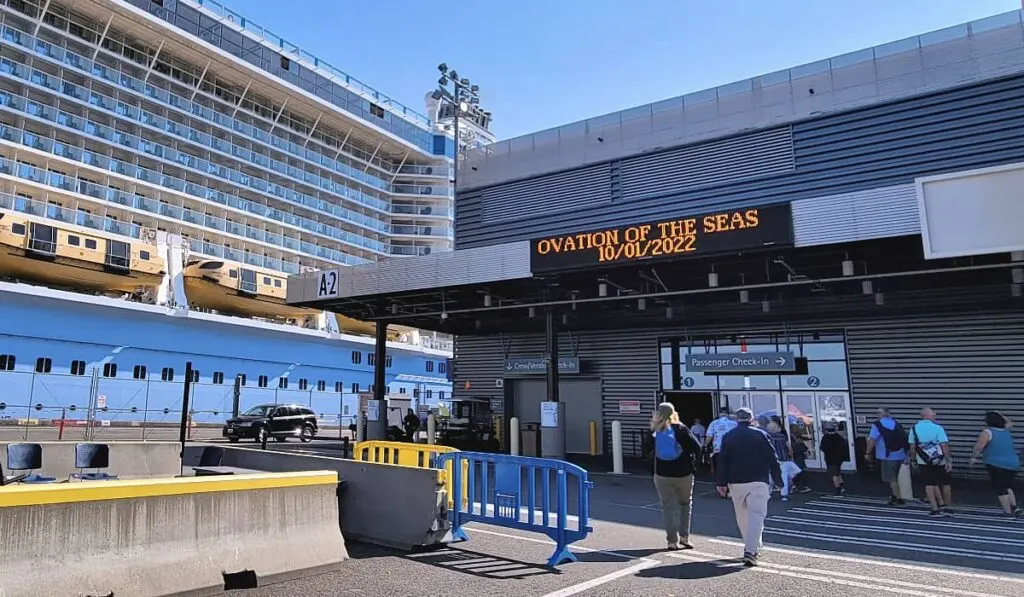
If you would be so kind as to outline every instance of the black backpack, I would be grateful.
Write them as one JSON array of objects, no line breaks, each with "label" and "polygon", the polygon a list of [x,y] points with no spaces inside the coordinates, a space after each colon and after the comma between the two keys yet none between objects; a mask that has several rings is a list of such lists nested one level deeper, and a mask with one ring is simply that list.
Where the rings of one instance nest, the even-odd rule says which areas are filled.
[{"label": "black backpack", "polygon": [[894,429],[888,429],[879,422],[881,421],[877,421],[873,424],[878,430],[884,441],[887,456],[893,453],[901,450],[905,451],[909,448],[909,444],[906,432],[898,421],[894,421],[895,425]]}]

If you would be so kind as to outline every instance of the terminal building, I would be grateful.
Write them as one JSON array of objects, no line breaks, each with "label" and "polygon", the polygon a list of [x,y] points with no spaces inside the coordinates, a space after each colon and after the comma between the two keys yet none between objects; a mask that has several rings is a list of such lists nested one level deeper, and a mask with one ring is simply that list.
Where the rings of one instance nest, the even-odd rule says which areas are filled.
[{"label": "terminal building", "polygon": [[590,451],[590,421],[598,423],[598,451],[608,451],[611,421],[623,422],[626,455],[635,450],[657,402],[670,399],[687,421],[713,418],[720,406],[752,408],[759,420],[778,415],[810,450],[810,467],[824,466],[816,446],[830,427],[849,439],[852,470],[878,408],[887,407],[908,426],[930,405],[949,433],[959,474],[968,474],[966,461],[987,409],[996,409],[1020,421],[1024,413],[1024,33],[1020,10],[467,151],[460,160],[455,219],[455,252],[342,269],[339,286],[325,289],[320,274],[301,274],[289,288],[289,302],[325,306],[351,317],[456,333],[453,376],[455,399],[488,405],[494,415],[544,427],[542,401],[558,398],[566,453]]}]

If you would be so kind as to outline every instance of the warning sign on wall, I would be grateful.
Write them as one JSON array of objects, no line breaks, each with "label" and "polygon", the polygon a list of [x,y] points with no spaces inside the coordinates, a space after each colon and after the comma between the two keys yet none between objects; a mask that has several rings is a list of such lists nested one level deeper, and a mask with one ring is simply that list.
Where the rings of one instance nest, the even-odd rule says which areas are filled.
[{"label": "warning sign on wall", "polygon": [[638,400],[619,400],[619,414],[641,414],[641,402]]}]

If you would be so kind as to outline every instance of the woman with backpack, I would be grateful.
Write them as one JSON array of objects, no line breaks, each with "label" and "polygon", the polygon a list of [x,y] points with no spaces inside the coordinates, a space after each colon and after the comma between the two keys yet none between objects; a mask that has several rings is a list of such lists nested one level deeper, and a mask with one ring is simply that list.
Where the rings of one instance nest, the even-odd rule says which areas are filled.
[{"label": "woman with backpack", "polygon": [[659,496],[669,550],[692,549],[693,545],[689,542],[694,474],[694,461],[701,448],[686,425],[682,424],[672,403],[665,402],[659,405],[652,419],[651,426],[654,449],[653,467],[655,487]]}]

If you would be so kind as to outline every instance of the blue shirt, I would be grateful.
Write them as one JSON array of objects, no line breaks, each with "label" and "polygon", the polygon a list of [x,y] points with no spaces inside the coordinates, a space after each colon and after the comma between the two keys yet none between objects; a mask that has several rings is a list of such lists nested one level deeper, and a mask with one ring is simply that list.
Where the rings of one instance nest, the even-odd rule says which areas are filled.
[{"label": "blue shirt", "polygon": [[[875,456],[877,460],[884,460],[903,461],[907,456],[905,450],[898,450],[888,455],[884,438],[878,429],[876,425],[872,425],[869,434],[869,438],[875,441]],[[893,430],[896,426],[896,421],[890,417],[886,417],[879,420],[879,424],[888,430]]]},{"label": "blue shirt", "polygon": [[[925,448],[931,445],[940,444],[944,443],[948,444],[949,440],[947,435],[943,427],[929,420],[923,419],[916,424],[909,433],[909,441],[912,446],[916,443]],[[928,463],[918,455],[917,460],[919,464],[924,465]]]},{"label": "blue shirt", "polygon": [[989,428],[990,438],[983,451],[983,459],[985,464],[996,467],[1015,471],[1020,469],[1020,459],[1016,451],[1011,434],[1007,429]]},{"label": "blue shirt", "polygon": [[707,431],[708,436],[712,437],[713,452],[718,453],[721,449],[722,438],[729,432],[737,427],[737,422],[731,419],[727,415],[723,415],[709,424]]}]

